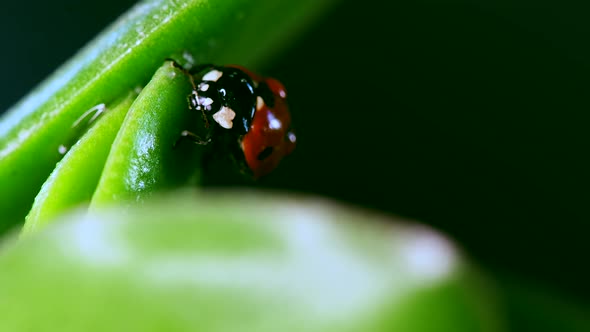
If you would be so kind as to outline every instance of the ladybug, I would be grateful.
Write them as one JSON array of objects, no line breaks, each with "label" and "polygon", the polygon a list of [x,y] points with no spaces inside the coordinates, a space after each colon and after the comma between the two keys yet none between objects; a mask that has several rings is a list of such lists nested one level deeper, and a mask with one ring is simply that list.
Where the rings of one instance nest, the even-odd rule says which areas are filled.
[{"label": "ladybug", "polygon": [[293,151],[296,144],[296,136],[291,126],[291,116],[286,102],[287,94],[285,87],[277,79],[260,76],[243,67],[234,65],[221,66],[213,65],[201,65],[187,72],[192,85],[192,92],[187,98],[190,110],[200,113],[204,124],[205,133],[203,137],[184,131],[183,136],[188,137],[198,144],[208,144],[213,142],[228,149],[233,159],[241,165],[242,170],[256,178],[266,175],[276,168],[282,159]]}]

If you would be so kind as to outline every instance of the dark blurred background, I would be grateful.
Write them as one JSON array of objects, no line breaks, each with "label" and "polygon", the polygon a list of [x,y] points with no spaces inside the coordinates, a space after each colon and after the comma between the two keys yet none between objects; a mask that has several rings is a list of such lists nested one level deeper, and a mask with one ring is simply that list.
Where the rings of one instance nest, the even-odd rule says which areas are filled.
[{"label": "dark blurred background", "polygon": [[[590,228],[590,159],[586,156],[590,147],[590,19],[590,2],[563,0],[417,0],[385,5],[382,0],[353,1],[344,0],[260,70],[283,81],[289,90],[290,102],[299,136],[298,149],[261,186],[321,194],[358,205],[416,219],[440,229],[461,244],[474,260],[490,270],[512,274],[585,304],[590,304],[589,234]],[[45,1],[33,0],[26,2],[0,2],[0,61],[2,68],[0,111],[8,108],[136,1],[126,0],[77,1],[73,0]]]}]

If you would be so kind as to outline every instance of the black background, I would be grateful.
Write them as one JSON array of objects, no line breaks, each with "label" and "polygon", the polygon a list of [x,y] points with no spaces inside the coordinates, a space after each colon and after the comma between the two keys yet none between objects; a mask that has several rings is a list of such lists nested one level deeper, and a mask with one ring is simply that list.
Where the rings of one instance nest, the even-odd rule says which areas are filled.
[{"label": "black background", "polygon": [[[588,304],[590,292],[589,247],[590,195],[590,129],[590,41],[590,5],[571,0],[479,1],[421,0],[385,5],[379,0],[343,1],[262,69],[264,73],[279,78],[287,87],[298,134],[298,148],[262,186],[317,194],[415,219],[434,226],[458,241],[475,261],[497,271],[514,273]],[[48,2],[34,1],[0,3],[0,61],[1,71],[0,110],[6,110],[134,2],[129,0]]]}]

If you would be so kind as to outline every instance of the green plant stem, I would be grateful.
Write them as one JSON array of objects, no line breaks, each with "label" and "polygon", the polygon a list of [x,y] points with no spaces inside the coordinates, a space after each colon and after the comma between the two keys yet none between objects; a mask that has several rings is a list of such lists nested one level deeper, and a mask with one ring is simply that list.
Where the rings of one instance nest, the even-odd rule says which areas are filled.
[{"label": "green plant stem", "polygon": [[27,216],[23,231],[27,233],[38,229],[58,214],[73,207],[89,202],[96,188],[112,144],[129,108],[135,97],[135,94],[131,94],[115,106],[109,108],[104,115],[99,117],[96,124],[72,147],[58,164],[48,179],[43,185],[39,193],[36,197],[32,208]]},{"label": "green plant stem", "polygon": [[276,1],[272,0],[251,1],[243,0],[147,0],[139,3],[101,34],[28,96],[7,112],[0,122],[0,233],[23,220],[41,186],[62,156],[58,148],[69,138],[71,125],[86,111],[97,104],[108,104],[137,87],[144,86],[164,60],[170,56],[180,60],[191,59],[195,62],[234,63],[253,65],[273,53],[278,45],[288,42],[293,35],[333,1],[297,0]]},{"label": "green plant stem", "polygon": [[192,90],[187,76],[167,61],[156,73],[150,82],[141,92],[131,107],[113,144],[101,177],[91,202],[91,209],[119,202],[135,202],[142,201],[156,191],[181,186],[191,178],[198,179],[201,157],[202,147],[181,139],[181,131],[194,128],[196,113],[188,111],[187,97]]}]

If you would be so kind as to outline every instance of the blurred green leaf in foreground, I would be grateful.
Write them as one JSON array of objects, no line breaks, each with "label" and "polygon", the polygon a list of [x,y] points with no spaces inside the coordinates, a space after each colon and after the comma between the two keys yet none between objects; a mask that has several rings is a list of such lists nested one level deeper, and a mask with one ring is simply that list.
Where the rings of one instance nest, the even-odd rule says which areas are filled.
[{"label": "blurred green leaf in foreground", "polygon": [[118,210],[77,214],[4,248],[0,258],[0,330],[5,331],[236,331],[501,331],[501,316],[490,288],[464,260],[448,240],[424,226],[408,224],[318,200],[261,196],[253,192],[209,194],[185,194],[169,196],[123,214]]}]

